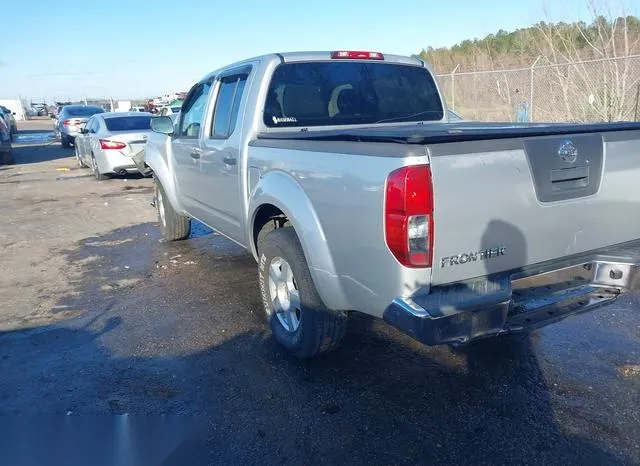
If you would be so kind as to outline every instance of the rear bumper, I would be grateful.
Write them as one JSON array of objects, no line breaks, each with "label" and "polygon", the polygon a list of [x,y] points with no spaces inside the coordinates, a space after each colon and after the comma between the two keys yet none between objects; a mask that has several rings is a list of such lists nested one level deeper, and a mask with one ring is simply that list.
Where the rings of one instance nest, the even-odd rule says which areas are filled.
[{"label": "rear bumper", "polygon": [[117,150],[112,150],[108,151],[103,151],[100,155],[96,154],[96,158],[99,158],[98,162],[101,173],[121,173],[123,170],[131,173],[133,172],[137,172],[137,168],[131,157]]},{"label": "rear bumper", "polygon": [[574,315],[586,312],[612,303],[624,292],[640,289],[640,242],[621,246],[606,253],[595,253],[568,261],[540,265],[529,269],[447,286],[432,288],[430,294],[411,298],[398,298],[385,310],[383,318],[388,323],[425,344],[464,343],[480,338],[507,333],[531,331]]},{"label": "rear bumper", "polygon": [[79,128],[68,126],[62,126],[60,129],[60,134],[65,136],[65,137],[73,139],[77,136],[80,135]]}]

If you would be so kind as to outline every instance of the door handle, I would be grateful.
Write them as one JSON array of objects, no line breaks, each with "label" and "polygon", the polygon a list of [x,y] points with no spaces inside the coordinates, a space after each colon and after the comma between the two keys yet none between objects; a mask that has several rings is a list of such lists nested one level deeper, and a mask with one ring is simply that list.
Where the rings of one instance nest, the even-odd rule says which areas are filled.
[{"label": "door handle", "polygon": [[200,159],[201,155],[201,149],[197,148],[194,148],[190,154],[191,157],[195,159]]},{"label": "door handle", "polygon": [[223,160],[224,163],[228,165],[236,165],[237,161],[237,159],[232,157],[224,157]]}]

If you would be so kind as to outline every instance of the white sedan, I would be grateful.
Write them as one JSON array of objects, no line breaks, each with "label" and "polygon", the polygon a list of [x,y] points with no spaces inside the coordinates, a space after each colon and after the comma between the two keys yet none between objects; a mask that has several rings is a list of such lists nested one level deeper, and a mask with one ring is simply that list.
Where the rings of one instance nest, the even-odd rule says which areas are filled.
[{"label": "white sedan", "polygon": [[91,167],[97,180],[103,180],[112,175],[125,175],[129,173],[137,173],[138,169],[131,156],[143,149],[151,130],[150,124],[153,114],[144,112],[110,112],[93,115],[81,129],[81,134],[76,137],[75,144],[76,159],[81,167]]}]

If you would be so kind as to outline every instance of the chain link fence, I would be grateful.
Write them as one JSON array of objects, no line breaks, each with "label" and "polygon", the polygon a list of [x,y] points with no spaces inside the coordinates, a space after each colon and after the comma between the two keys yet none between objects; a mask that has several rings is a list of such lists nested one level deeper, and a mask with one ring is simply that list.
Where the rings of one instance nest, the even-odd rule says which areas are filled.
[{"label": "chain link fence", "polygon": [[581,122],[616,121],[640,121],[640,55],[626,57],[547,65],[541,65],[538,60],[527,68],[470,72],[456,72],[438,75],[441,88],[449,107],[466,119],[492,121]]}]

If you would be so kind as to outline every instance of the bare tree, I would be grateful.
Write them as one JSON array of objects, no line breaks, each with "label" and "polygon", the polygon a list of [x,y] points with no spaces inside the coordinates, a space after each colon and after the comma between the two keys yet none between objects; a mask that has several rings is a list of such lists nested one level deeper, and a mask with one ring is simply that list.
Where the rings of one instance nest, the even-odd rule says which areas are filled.
[{"label": "bare tree", "polygon": [[640,24],[637,19],[621,11],[614,15],[612,5],[604,0],[586,0],[593,20],[591,24],[579,23],[569,25],[551,22],[538,24],[539,50],[546,70],[536,82],[536,95],[544,95],[553,105],[544,106],[554,110],[543,116],[547,119],[573,121],[614,121],[631,119],[636,90],[640,82],[640,61],[633,61],[628,58],[640,53]]}]

